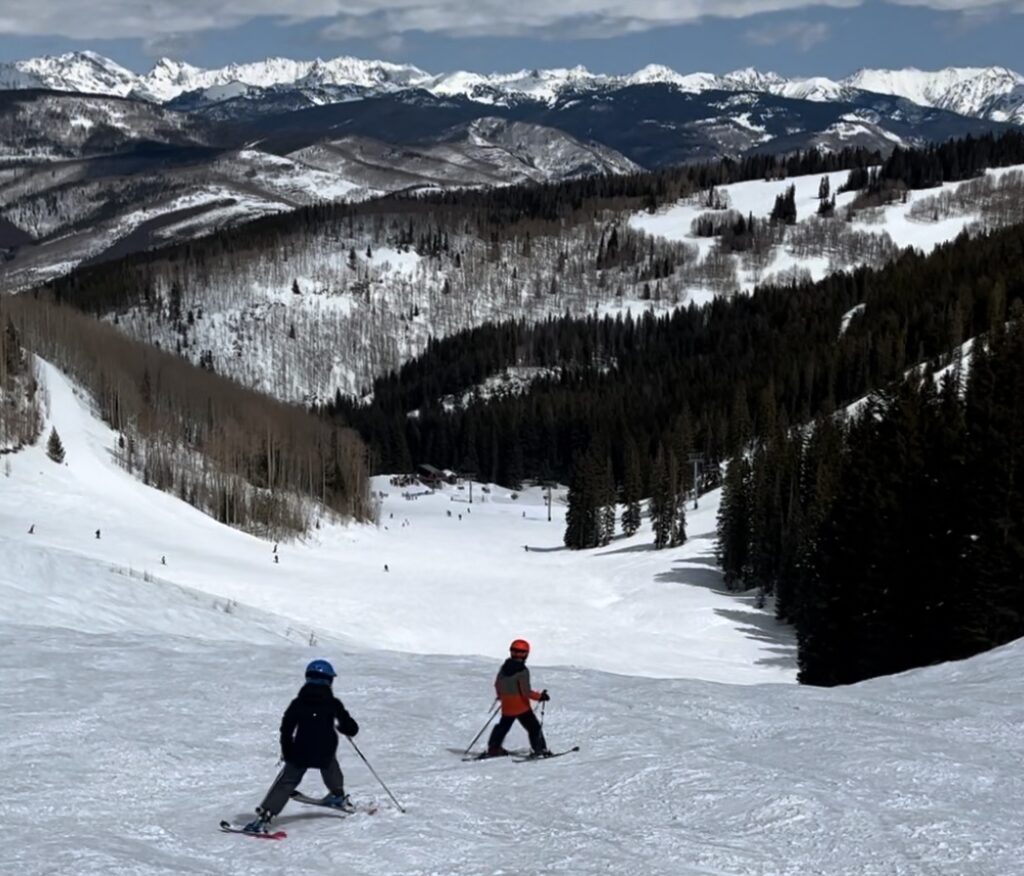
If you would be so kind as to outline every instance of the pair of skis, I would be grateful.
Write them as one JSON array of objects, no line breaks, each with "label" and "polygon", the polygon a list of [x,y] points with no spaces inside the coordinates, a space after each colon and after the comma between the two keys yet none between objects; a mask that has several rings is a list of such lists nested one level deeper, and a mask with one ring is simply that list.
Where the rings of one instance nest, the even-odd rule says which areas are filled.
[{"label": "pair of skis", "polygon": [[548,760],[580,751],[579,745],[567,749],[544,755],[537,755],[529,752],[517,751],[510,752],[506,755],[490,755],[485,752],[479,754],[466,756],[461,759],[465,762],[473,762],[487,760],[507,758],[513,762],[520,763]]},{"label": "pair of skis", "polygon": [[[523,751],[513,751],[506,755],[489,755],[485,752],[474,755],[461,757],[464,762],[470,762],[506,758],[516,763],[523,763],[549,760],[580,751],[579,745],[567,749],[543,755],[538,755]],[[296,790],[291,796],[292,800],[308,805],[330,809],[343,817],[360,813],[373,815],[380,810],[376,803],[364,804],[359,805],[350,810],[328,805],[320,799],[310,797]],[[220,823],[220,829],[225,832],[239,834],[265,840],[284,840],[287,836],[286,832],[281,830],[266,833],[246,831],[242,827],[223,819]],[[455,750],[459,755],[465,752]]]},{"label": "pair of skis", "polygon": [[[376,814],[379,810],[377,803],[359,804],[350,809],[346,809],[324,803],[321,799],[310,797],[299,791],[294,791],[290,797],[294,801],[308,805],[329,809],[342,817],[346,817],[356,814]],[[220,823],[220,828],[223,832],[239,834],[259,839],[274,840],[284,840],[287,836],[286,831],[280,830],[269,833],[247,831],[242,827],[223,819]]]}]

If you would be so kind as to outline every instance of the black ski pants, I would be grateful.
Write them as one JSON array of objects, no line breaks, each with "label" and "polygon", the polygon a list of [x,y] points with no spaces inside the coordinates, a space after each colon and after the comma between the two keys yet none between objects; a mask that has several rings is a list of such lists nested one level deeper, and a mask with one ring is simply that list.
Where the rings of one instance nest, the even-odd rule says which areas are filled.
[{"label": "black ski pants", "polygon": [[[290,798],[293,791],[297,789],[308,768],[286,762],[268,792],[260,806],[260,811],[275,817],[282,810]],[[320,768],[321,776],[326,787],[333,795],[344,795],[344,782],[343,773],[335,757],[325,766]]]},{"label": "black ski pants", "polygon": [[528,733],[532,751],[536,753],[548,749],[538,718],[531,709],[518,715],[502,715],[498,722],[494,727],[490,735],[488,746],[489,750],[493,750],[502,746],[503,741],[517,719]]}]

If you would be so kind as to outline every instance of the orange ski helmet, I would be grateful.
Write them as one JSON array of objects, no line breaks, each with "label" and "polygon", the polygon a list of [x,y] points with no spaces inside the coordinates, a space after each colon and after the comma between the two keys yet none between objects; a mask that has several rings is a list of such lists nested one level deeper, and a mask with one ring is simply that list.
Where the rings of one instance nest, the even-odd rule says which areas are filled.
[{"label": "orange ski helmet", "polygon": [[510,645],[510,653],[512,657],[522,659],[528,656],[530,651],[530,646],[529,642],[523,639],[515,639]]}]

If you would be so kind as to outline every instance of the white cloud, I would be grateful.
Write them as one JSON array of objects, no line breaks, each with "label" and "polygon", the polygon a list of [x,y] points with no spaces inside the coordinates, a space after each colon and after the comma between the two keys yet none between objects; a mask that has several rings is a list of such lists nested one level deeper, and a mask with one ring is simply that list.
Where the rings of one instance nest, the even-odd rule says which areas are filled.
[{"label": "white cloud", "polygon": [[756,45],[773,46],[785,43],[795,44],[798,49],[805,52],[814,46],[826,40],[830,34],[830,29],[827,24],[820,22],[812,22],[797,21],[770,25],[759,28],[747,30],[744,35],[746,40]]},{"label": "white cloud", "polygon": [[387,56],[396,58],[400,57],[406,48],[406,39],[400,34],[390,34],[381,37],[376,42],[377,48]]},{"label": "white cloud", "polygon": [[[162,35],[179,35],[227,28],[261,17],[285,23],[329,19],[324,34],[335,38],[363,37],[378,39],[414,31],[460,36],[517,35],[569,37],[607,37],[685,23],[712,16],[739,19],[763,13],[800,10],[811,6],[856,7],[866,0],[608,0],[518,0],[512,4],[506,0],[292,0],[284,11],[279,0],[224,0],[215,4],[205,0],[46,0],[30,4],[19,0],[0,0],[0,33],[23,35],[58,35],[76,39],[117,38],[154,39]],[[938,10],[969,12],[981,10],[1023,11],[1024,0],[887,0],[894,3],[924,6]]]},{"label": "white cloud", "polygon": [[174,33],[159,33],[143,37],[142,48],[145,54],[153,58],[170,57],[180,57],[186,54],[196,46],[198,39],[195,33],[188,34]]}]

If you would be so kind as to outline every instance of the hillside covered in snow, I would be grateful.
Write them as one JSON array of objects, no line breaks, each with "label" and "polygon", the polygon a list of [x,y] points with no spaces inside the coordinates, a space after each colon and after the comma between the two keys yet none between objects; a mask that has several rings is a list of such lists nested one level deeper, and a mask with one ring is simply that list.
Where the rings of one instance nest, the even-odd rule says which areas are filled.
[{"label": "hillside covered in snow", "polygon": [[[377,481],[382,501],[378,526],[323,527],[307,542],[273,545],[219,525],[174,499],[143,486],[109,460],[116,436],[92,417],[89,400],[49,365],[38,369],[51,404],[47,423],[63,435],[67,465],[56,465],[38,445],[14,455],[0,485],[0,598],[0,688],[8,732],[0,735],[0,772],[6,783],[3,865],[29,876],[60,869],[82,874],[191,872],[199,874],[322,873],[326,861],[356,873],[491,872],[511,855],[523,872],[675,874],[904,874],[1002,876],[1020,869],[1024,785],[1015,778],[1024,746],[1014,724],[1022,654],[1019,643],[967,661],[830,691],[794,686],[792,642],[747,596],[726,594],[710,552],[716,499],[707,496],[691,517],[693,537],[684,548],[654,553],[645,534],[587,554],[560,548],[563,505],[556,499],[549,524],[542,493],[475,484],[473,505],[457,485],[434,492]],[[380,804],[379,813],[346,818],[291,804],[276,823],[289,837],[278,845],[220,834],[219,819],[244,820],[276,773],[278,719],[313,657],[328,657],[340,671],[335,690],[361,725],[356,742],[407,811],[400,814],[346,742],[339,752],[353,798]],[[532,639],[534,683],[551,691],[544,728],[553,748],[579,744],[580,753],[546,763],[462,763],[458,756],[488,715],[493,671],[513,635]],[[319,794],[319,778],[309,775],[303,789]]]},{"label": "hillside covered in snow", "polygon": [[[420,208],[399,203],[352,214],[341,212],[292,223],[285,238],[275,229],[225,243],[232,255],[189,256],[189,260],[150,258],[133,267],[134,289],[152,289],[143,301],[136,293],[108,302],[101,273],[84,277],[111,321],[134,337],[156,344],[282,399],[322,403],[336,395],[363,395],[375,380],[425,352],[429,342],[490,322],[517,319],[530,323],[568,314],[574,317],[661,314],[769,285],[814,280],[861,265],[881,267],[908,246],[925,253],[967,231],[974,234],[1020,221],[1021,172],[1013,167],[994,170],[979,180],[906,193],[885,204],[865,205],[859,189],[838,193],[849,175],[841,170],[824,175],[834,197],[821,198],[822,175],[742,182],[700,191],[654,212],[608,211],[600,219],[553,226],[519,224],[498,241],[468,230],[459,210],[424,216]],[[791,224],[771,220],[774,204],[793,187],[797,220]]]}]

